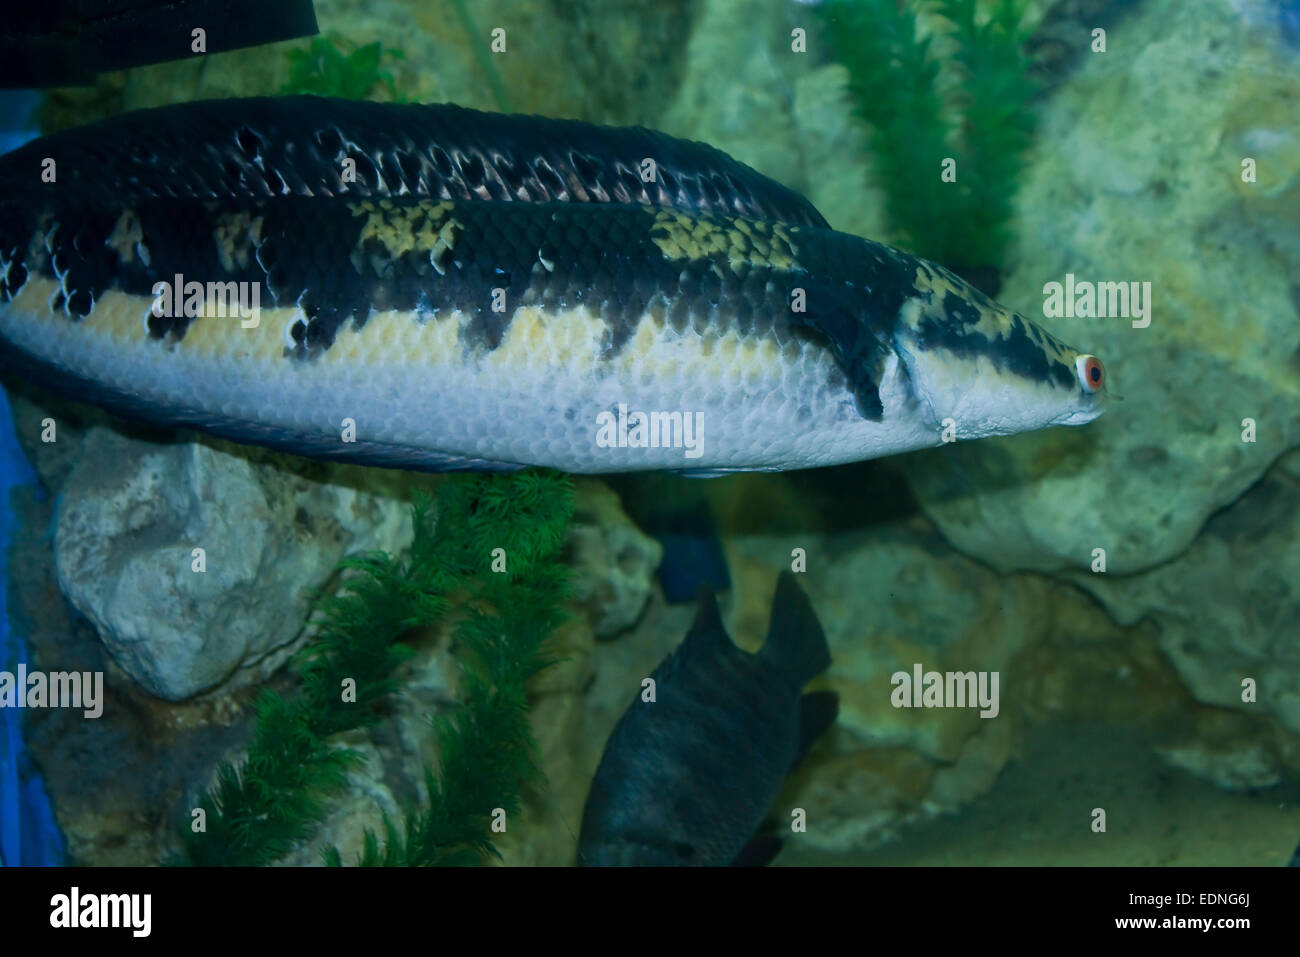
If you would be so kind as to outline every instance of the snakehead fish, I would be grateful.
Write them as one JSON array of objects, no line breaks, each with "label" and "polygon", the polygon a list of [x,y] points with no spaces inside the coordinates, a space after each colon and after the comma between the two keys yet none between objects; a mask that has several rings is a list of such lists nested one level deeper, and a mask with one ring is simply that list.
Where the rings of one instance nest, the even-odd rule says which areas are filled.
[{"label": "snakehead fish", "polygon": [[453,106],[359,103],[308,96],[196,102],[135,112],[34,141],[0,159],[0,353],[33,380],[127,416],[317,457],[424,470],[550,467],[579,473],[668,468],[697,474],[826,466],[970,438],[1090,421],[1103,410],[1102,366],[935,265],[876,242],[834,231],[808,200],[712,148],[642,129],[477,112]]}]

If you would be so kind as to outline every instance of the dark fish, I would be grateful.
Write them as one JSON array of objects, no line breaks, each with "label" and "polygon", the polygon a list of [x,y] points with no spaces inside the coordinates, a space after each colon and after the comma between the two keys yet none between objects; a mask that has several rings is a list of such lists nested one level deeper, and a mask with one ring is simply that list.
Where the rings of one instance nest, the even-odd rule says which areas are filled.
[{"label": "dark fish", "polygon": [[[312,0],[281,0],[272,4],[262,0],[44,0],[39,4],[7,4],[0,36],[0,87],[48,87],[91,83],[96,73],[191,58],[197,53],[216,53],[316,34],[318,30]],[[194,49],[194,29],[203,29],[203,50]]]},{"label": "dark fish", "polygon": [[660,508],[655,511],[650,527],[643,529],[656,538],[664,549],[658,575],[666,599],[670,604],[689,601],[693,593],[697,593],[701,585],[706,585],[716,591],[728,590],[731,585],[728,565],[708,500],[700,499],[687,505]]},{"label": "dark fish", "polygon": [[695,601],[703,585],[717,593],[732,588],[729,569],[710,503],[702,483],[683,480],[678,476],[662,472],[642,472],[611,476],[608,482],[619,495],[630,518],[642,531],[656,539],[664,549],[657,573],[666,600],[670,605]]},{"label": "dark fish", "polygon": [[680,647],[653,672],[655,701],[645,702],[641,691],[612,732],[587,799],[580,835],[580,862],[589,865],[724,865],[756,862],[776,851],[771,836],[754,837],[788,773],[802,758],[811,742],[835,720],[838,698],[833,692],[800,693],[807,682],[830,666],[830,656],[824,633],[808,600],[791,573],[783,572],[778,580],[767,639],[757,655],[736,648],[725,632],[713,594],[705,590],[694,624]]}]

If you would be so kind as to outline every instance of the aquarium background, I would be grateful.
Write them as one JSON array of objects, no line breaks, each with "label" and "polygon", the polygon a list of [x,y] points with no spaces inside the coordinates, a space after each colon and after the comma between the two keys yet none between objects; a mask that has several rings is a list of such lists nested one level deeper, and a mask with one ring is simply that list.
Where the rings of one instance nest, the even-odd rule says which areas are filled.
[{"label": "aquarium background", "polygon": [[[776,864],[1285,864],[1300,838],[1300,131],[1300,44],[1291,0],[1079,0],[972,3],[521,0],[317,0],[320,36],[101,75],[91,86],[44,91],[36,116],[47,133],[123,111],[191,99],[304,91],[636,124],[711,144],[807,196],[835,227],[935,258],[1066,340],[1103,357],[1117,401],[1090,426],[990,439],[833,469],[693,480],[667,475],[577,479],[558,563],[569,569],[569,615],[550,637],[551,663],[526,684],[535,763],[504,833],[490,839],[505,864],[572,865],[585,796],[610,730],[649,673],[683,639],[695,605],[665,600],[654,510],[708,506],[695,534],[719,540],[731,586],[720,597],[727,632],[750,651],[762,643],[776,573],[806,555],[801,581],[825,627],[834,663],[812,686],[839,693],[839,719],[787,783],[772,813],[783,829],[802,808],[807,830],[789,834]],[[22,731],[73,864],[150,864],[177,859],[200,793],[217,785],[219,763],[242,761],[266,690],[292,701],[305,679],[293,656],[316,640],[315,594],[338,590],[340,559],[376,550],[403,556],[413,537],[411,499],[459,480],[315,463],[205,439],[143,430],[19,381],[7,380],[16,432],[40,482],[12,489],[6,608],[34,667],[105,672],[104,716],[61,710],[22,712]],[[273,858],[283,864],[353,863],[374,834],[424,804],[467,687],[452,638],[456,594],[447,616],[410,639],[384,714],[329,739],[355,754],[307,835]],[[924,670],[999,672],[1000,713],[893,707],[891,674]],[[1043,318],[1046,283],[1150,282],[1150,325],[1119,318]],[[191,576],[192,542],[229,559]],[[671,544],[672,573],[710,553]],[[0,809],[11,832],[15,776],[5,774]],[[455,765],[472,775],[488,744]],[[58,422],[57,442],[40,440],[47,417]],[[940,178],[944,158],[956,160],[956,181]]]}]

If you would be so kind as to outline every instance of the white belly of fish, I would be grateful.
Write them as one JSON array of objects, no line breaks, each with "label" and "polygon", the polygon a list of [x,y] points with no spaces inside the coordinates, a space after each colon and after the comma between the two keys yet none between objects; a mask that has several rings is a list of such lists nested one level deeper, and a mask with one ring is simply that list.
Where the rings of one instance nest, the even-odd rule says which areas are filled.
[{"label": "white belly of fish", "polygon": [[347,323],[329,349],[311,361],[286,357],[286,331],[302,314],[295,308],[262,308],[252,329],[235,317],[194,319],[181,341],[157,340],[146,335],[144,298],[107,291],[88,316],[76,322],[48,308],[58,284],[33,276],[0,314],[0,333],[16,347],[73,375],[130,396],[149,410],[182,412],[197,424],[208,418],[248,429],[250,442],[270,436],[323,448],[336,441],[340,458],[382,447],[388,463],[431,468],[441,456],[544,465],[567,471],[790,469],[844,463],[936,444],[940,436],[929,414],[908,397],[896,357],[890,356],[879,389],[885,412],[881,423],[862,419],[830,353],[813,342],[778,343],[768,337],[680,333],[647,317],[619,351],[609,352],[607,325],[583,306],[559,312],[519,308],[495,349],[468,350],[460,335],[470,316],[458,313],[418,319],[405,312],[373,313],[359,331]]}]

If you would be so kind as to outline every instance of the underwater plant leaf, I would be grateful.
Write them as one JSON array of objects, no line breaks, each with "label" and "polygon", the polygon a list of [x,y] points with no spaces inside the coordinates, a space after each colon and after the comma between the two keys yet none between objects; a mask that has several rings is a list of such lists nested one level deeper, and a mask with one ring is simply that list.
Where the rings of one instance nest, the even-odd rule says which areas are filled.
[{"label": "underwater plant leaf", "polygon": [[1029,35],[1021,29],[1025,11],[1021,0],[1001,0],[986,24],[977,24],[974,0],[937,0],[937,12],[953,25],[954,59],[960,78],[956,94],[963,118],[960,134],[962,146],[963,214],[968,217],[966,228],[986,240],[965,252],[962,265],[992,267],[1000,266],[1009,240],[1009,224],[1024,155],[1032,141],[1036,117],[1031,103],[1038,90],[1030,75],[1031,61],[1023,51]]},{"label": "underwater plant leaf", "polygon": [[[858,115],[867,123],[877,177],[885,189],[888,218],[900,246],[959,271],[1000,267],[1009,241],[1009,224],[1023,155],[1033,138],[1035,85],[1030,80],[1030,62],[1024,52],[1023,0],[999,0],[988,22],[978,24],[976,0],[935,0],[929,7],[950,25],[952,56],[945,64],[933,51],[932,37],[921,35],[919,0],[828,0],[816,7],[835,55],[849,70],[849,89]],[[940,80],[946,74],[953,78],[951,99],[959,120],[954,128]],[[940,175],[945,158],[956,161],[956,182],[942,182]]]},{"label": "underwater plant leaf", "polygon": [[289,77],[279,92],[286,94],[312,94],[363,100],[371,96],[377,86],[384,88],[393,101],[402,101],[390,71],[381,69],[383,58],[405,61],[405,54],[394,48],[385,48],[379,41],[359,47],[337,34],[313,37],[308,48],[291,50],[286,55],[289,67]]},{"label": "underwater plant leaf", "polygon": [[[356,752],[329,744],[331,736],[379,721],[397,684],[396,670],[412,653],[400,640],[413,629],[438,623],[450,609],[450,595],[461,595],[468,612],[454,630],[462,676],[460,709],[434,722],[442,760],[436,773],[426,768],[427,807],[407,809],[401,830],[384,815],[382,847],[377,834],[366,830],[357,863],[363,866],[448,866],[474,864],[499,854],[492,840],[494,814],[518,815],[521,786],[540,775],[537,747],[528,722],[527,680],[557,659],[544,653],[545,639],[563,620],[569,580],[561,555],[573,509],[573,481],[558,472],[457,476],[441,484],[436,501],[420,493],[412,502],[413,539],[405,562],[381,552],[350,556],[338,564],[345,579],[336,594],[316,596],[313,641],[293,658],[302,685],[292,699],[264,689],[255,705],[255,729],[243,764],[218,767],[214,788],[199,798],[209,823],[204,834],[185,833],[182,863],[259,865],[274,861],[311,836],[361,758]],[[492,549],[506,548],[506,573],[492,572]],[[326,848],[322,859],[333,866],[342,863],[337,848]],[[355,701],[345,701],[341,692],[345,679],[355,687]]]}]

